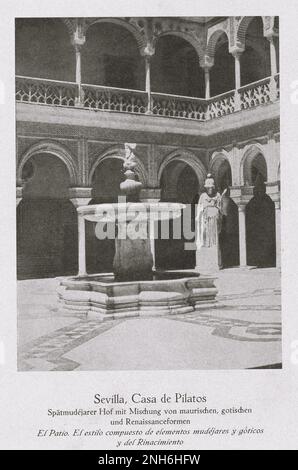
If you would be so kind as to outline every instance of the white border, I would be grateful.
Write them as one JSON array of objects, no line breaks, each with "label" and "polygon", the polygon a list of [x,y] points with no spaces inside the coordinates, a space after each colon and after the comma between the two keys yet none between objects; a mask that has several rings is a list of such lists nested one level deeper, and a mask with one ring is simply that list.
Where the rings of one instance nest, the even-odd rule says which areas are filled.
[{"label": "white border", "polygon": [[[298,134],[297,129],[298,105],[292,104],[291,97],[293,90],[290,85],[298,79],[298,37],[297,30],[298,16],[297,3],[293,0],[279,0],[221,1],[209,0],[205,2],[193,0],[175,1],[171,0],[157,1],[132,0],[128,1],[73,0],[29,1],[3,1],[0,6],[0,77],[4,85],[4,104],[0,104],[0,147],[1,169],[0,175],[1,209],[0,247],[0,343],[4,358],[0,358],[0,448],[102,448],[99,440],[38,440],[34,437],[37,426],[53,426],[53,422],[44,417],[47,407],[89,407],[95,392],[110,394],[120,391],[129,393],[140,390],[146,394],[177,391],[177,387],[189,392],[208,395],[209,401],[223,407],[233,403],[245,406],[254,405],[255,412],[249,423],[264,426],[267,430],[263,437],[252,436],[237,440],[214,438],[197,438],[188,441],[188,448],[297,448],[296,426],[298,415],[297,399],[298,391],[298,355],[293,348],[298,338],[297,298],[298,294],[297,244],[298,224],[297,210],[298,192]],[[14,17],[83,16],[212,16],[241,15],[280,15],[281,95],[282,224],[282,289],[283,311],[283,370],[215,371],[66,372],[31,372],[22,373],[16,371],[16,311],[15,226],[15,127],[14,104]],[[208,425],[214,425],[210,417]]]}]

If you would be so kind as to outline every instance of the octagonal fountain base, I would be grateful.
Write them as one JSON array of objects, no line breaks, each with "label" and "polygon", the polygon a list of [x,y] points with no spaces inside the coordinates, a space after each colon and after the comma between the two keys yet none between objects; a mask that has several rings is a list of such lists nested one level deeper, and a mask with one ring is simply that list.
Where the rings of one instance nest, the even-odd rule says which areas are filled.
[{"label": "octagonal fountain base", "polygon": [[115,282],[113,274],[101,274],[71,277],[61,280],[58,292],[60,304],[64,312],[96,318],[100,321],[124,317],[139,316],[165,315],[191,312],[199,308],[215,304],[217,291],[214,282],[214,277],[200,275],[191,271],[163,271],[154,273],[153,280],[121,282]]}]

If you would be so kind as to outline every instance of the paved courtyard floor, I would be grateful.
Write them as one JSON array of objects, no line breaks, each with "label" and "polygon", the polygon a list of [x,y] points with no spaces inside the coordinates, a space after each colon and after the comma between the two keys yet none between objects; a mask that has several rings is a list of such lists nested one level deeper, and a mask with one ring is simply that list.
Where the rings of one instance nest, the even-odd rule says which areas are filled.
[{"label": "paved courtyard floor", "polygon": [[243,269],[235,268],[220,271],[216,284],[219,290],[217,306],[186,314],[171,315],[162,317],[141,317],[108,321],[101,323],[69,314],[60,314],[55,291],[60,280],[56,279],[27,280],[18,282],[18,370],[147,370],[178,369],[216,369],[275,368],[281,367],[281,316],[280,293],[280,271],[274,268],[266,269]]}]

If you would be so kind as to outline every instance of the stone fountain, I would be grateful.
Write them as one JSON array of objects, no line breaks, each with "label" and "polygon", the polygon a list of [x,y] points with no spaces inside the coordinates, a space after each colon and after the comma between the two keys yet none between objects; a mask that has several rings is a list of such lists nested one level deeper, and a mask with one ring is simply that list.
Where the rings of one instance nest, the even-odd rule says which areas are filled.
[{"label": "stone fountain", "polygon": [[59,301],[64,312],[69,312],[103,320],[122,317],[148,315],[164,315],[190,312],[207,305],[214,304],[217,290],[214,284],[215,277],[209,276],[202,276],[198,273],[193,271],[161,271],[155,270],[154,261],[154,227],[157,220],[167,220],[181,217],[181,213],[185,205],[178,203],[156,202],[139,202],[139,194],[143,184],[136,180],[135,168],[137,164],[133,151],[135,144],[125,144],[125,158],[123,166],[126,180],[120,184],[121,195],[120,202],[111,204],[101,204],[78,207],[79,227],[79,261],[85,258],[85,239],[84,230],[85,220],[96,222],[100,224],[112,224],[115,228],[115,253],[113,265],[113,273],[104,273],[88,275],[83,268],[79,266],[79,275],[61,279],[58,291]]}]

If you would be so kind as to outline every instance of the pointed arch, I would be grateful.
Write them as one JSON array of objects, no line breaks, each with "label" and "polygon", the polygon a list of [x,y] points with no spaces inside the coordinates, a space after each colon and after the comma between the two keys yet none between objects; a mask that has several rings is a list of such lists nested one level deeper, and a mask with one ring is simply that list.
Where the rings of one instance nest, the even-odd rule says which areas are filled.
[{"label": "pointed arch", "polygon": [[[245,39],[248,27],[253,19],[257,17],[254,16],[246,16],[242,18],[238,26],[237,33],[237,42],[238,40],[241,44],[245,44]],[[262,16],[261,19],[262,19],[263,27],[263,34],[264,34],[266,23],[265,17]]]},{"label": "pointed arch", "polygon": [[91,18],[85,21],[85,25],[84,32],[86,34],[89,28],[93,25],[97,23],[108,23],[120,26],[127,30],[133,35],[135,39],[140,52],[145,48],[146,44],[146,39],[144,34],[135,26],[131,23],[122,18],[106,17],[108,18]]},{"label": "pointed arch", "polygon": [[245,183],[247,171],[249,171],[250,168],[253,161],[256,156],[260,154],[263,158],[266,165],[266,172],[267,170],[267,166],[266,153],[263,147],[260,143],[256,142],[248,144],[244,147],[242,156],[240,164],[240,181],[241,185],[244,185]]},{"label": "pointed arch", "polygon": [[162,174],[164,170],[170,162],[175,161],[181,161],[190,166],[194,171],[197,177],[200,187],[203,187],[207,172],[205,167],[199,158],[193,153],[187,149],[177,149],[172,152],[166,156],[160,165],[158,172],[158,180],[160,184],[161,182]]},{"label": "pointed arch", "polygon": [[207,55],[213,58],[215,54],[216,48],[217,43],[219,39],[222,35],[226,36],[229,45],[230,42],[229,37],[227,33],[224,29],[217,29],[219,30],[215,30],[211,35],[208,40],[207,45],[206,51]]},{"label": "pointed arch", "polygon": [[209,172],[213,173],[223,161],[227,161],[230,165],[230,161],[229,154],[225,149],[221,149],[221,150],[214,151],[211,156],[210,162],[209,165]]},{"label": "pointed arch", "polygon": [[208,171],[212,174],[215,179],[217,186],[221,185],[220,184],[220,181],[223,176],[223,167],[225,167],[225,171],[229,170],[229,178],[232,178],[232,168],[228,152],[226,150],[222,149],[223,150],[216,151],[212,154],[209,165],[209,169]]},{"label": "pointed arch", "polygon": [[198,56],[199,60],[203,60],[203,51],[199,42],[194,36],[184,31],[180,31],[168,30],[170,31],[165,31],[157,35],[154,39],[153,44],[156,49],[158,42],[161,37],[170,36],[174,36],[179,37],[183,39],[194,48]]},{"label": "pointed arch", "polygon": [[31,157],[37,154],[45,153],[53,155],[59,158],[65,165],[69,173],[71,186],[74,186],[77,182],[77,168],[73,157],[67,148],[63,145],[55,141],[49,140],[43,140],[39,142],[34,144],[27,150],[23,153],[17,166],[17,182],[22,182],[22,171],[25,164]]}]

